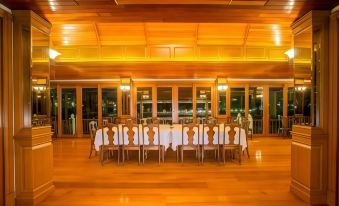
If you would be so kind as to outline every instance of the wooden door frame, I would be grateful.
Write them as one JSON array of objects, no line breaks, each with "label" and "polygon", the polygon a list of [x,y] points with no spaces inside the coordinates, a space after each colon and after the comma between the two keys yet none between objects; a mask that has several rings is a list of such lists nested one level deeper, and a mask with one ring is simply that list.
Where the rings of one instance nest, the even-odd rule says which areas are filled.
[{"label": "wooden door frame", "polygon": [[[2,87],[3,81],[3,63],[2,61],[3,57],[3,53],[2,49],[0,49],[0,205],[4,205],[5,203],[4,198],[5,200],[4,190],[5,186],[4,179],[4,158],[5,154],[4,153],[4,143],[3,124],[3,98],[2,94],[3,86]],[[3,30],[3,19],[0,15],[0,48],[4,48],[3,47],[2,44],[3,36],[2,38]]]}]

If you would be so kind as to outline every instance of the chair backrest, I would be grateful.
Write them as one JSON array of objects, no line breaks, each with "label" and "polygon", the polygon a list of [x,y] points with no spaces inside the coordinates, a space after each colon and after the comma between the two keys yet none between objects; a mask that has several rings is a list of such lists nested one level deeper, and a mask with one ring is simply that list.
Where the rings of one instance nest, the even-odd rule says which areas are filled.
[{"label": "chair backrest", "polygon": [[103,119],[103,126],[107,126],[109,122],[108,119]]},{"label": "chair backrest", "polygon": [[217,119],[213,117],[209,117],[205,123],[206,124],[215,123],[216,124],[217,123]]},{"label": "chair backrest", "polygon": [[288,118],[286,116],[282,116],[281,118],[282,128],[288,128]]},{"label": "chair backrest", "polygon": [[[149,145],[155,145],[154,142],[156,134],[157,132],[157,141],[159,146],[160,144],[160,131],[159,124],[146,124],[148,125],[143,125],[142,128],[143,142],[145,142],[145,133],[147,134],[149,141]],[[146,133],[146,128],[148,128],[148,130]]]},{"label": "chair backrest", "polygon": [[92,131],[93,128],[97,129],[97,122],[95,121],[90,121],[89,124],[89,131]]},{"label": "chair backrest", "polygon": [[232,123],[233,123],[233,117],[232,116],[228,116],[227,115],[225,124],[229,124],[228,125]]},{"label": "chair backrest", "polygon": [[[228,130],[229,140],[229,145],[235,145],[236,132],[235,129],[237,126],[233,123],[229,124],[231,125],[225,125],[224,130],[224,143],[225,145],[226,135],[226,127],[229,126],[230,128],[229,132]],[[240,138],[241,128],[237,127],[239,128],[239,135],[238,144],[240,144]]]},{"label": "chair backrest", "polygon": [[193,123],[189,123],[191,124],[186,124],[182,125],[182,145],[184,145],[184,132],[186,127],[188,129],[186,133],[188,138],[188,145],[193,145],[193,140],[195,133],[194,129],[196,128],[198,132],[198,146],[200,143],[199,126],[200,125]]},{"label": "chair backrest", "polygon": [[137,133],[138,145],[140,145],[139,127],[139,125],[138,124],[134,124],[133,121],[129,121],[124,125],[122,127],[123,143],[124,145],[124,139],[125,131],[127,128],[127,133],[129,144],[127,145],[132,146],[134,145],[133,141],[134,143],[134,137],[135,133],[134,128],[137,128]]},{"label": "chair backrest", "polygon": [[[250,121],[246,118],[244,118],[242,124],[241,128],[239,128],[240,129],[242,128],[243,129],[245,130],[246,140],[247,142],[249,131]],[[241,131],[241,130],[239,130],[239,135]]]},{"label": "chair backrest", "polygon": [[160,124],[160,118],[156,117],[153,117],[152,120],[152,124]]},{"label": "chair backrest", "polygon": [[213,145],[213,141],[215,132],[214,129],[217,128],[217,132],[218,144],[219,142],[219,138],[220,128],[219,124],[216,124],[215,122],[211,122],[213,123],[205,124],[203,126],[203,136],[202,140],[204,145],[205,143],[204,144],[205,136],[205,130],[209,129],[208,130],[206,133],[208,137],[208,145]]},{"label": "chair backrest", "polygon": [[120,145],[119,134],[119,126],[116,124],[108,123],[107,125],[108,129],[107,133],[108,137],[109,145],[113,145],[114,143],[114,139],[115,133],[114,128],[116,128],[117,135],[117,139],[118,145]]},{"label": "chair backrest", "polygon": [[94,128],[90,129],[90,137],[92,141],[94,141],[97,130],[97,128],[93,127]]}]

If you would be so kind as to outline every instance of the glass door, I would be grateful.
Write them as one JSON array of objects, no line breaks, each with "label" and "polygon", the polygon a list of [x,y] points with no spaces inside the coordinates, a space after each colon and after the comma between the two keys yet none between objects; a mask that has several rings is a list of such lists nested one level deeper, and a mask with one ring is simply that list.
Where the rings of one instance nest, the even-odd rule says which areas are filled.
[{"label": "glass door", "polygon": [[282,87],[279,87],[275,88],[269,88],[269,130],[270,134],[277,134],[281,123],[281,118],[283,114],[283,89]]},{"label": "glass door", "polygon": [[139,87],[141,88],[137,88],[137,116],[138,122],[142,123],[142,119],[149,118],[153,117],[152,116],[152,88],[150,87]]},{"label": "glass door", "polygon": [[252,128],[253,134],[262,134],[263,132],[263,87],[250,87],[249,90],[249,107],[248,120],[250,121],[250,125],[249,126],[251,130]]},{"label": "glass door", "polygon": [[76,133],[76,89],[74,88],[63,88],[61,94],[62,92],[62,134],[67,135],[75,135]]},{"label": "glass door", "polygon": [[89,122],[94,121],[98,123],[98,89],[96,88],[83,88],[82,91],[82,112],[83,130],[83,134],[89,134]]},{"label": "glass door", "polygon": [[159,117],[160,118],[162,123],[169,124],[173,123],[172,122],[172,87],[158,87],[157,90],[157,117]]},{"label": "glass door", "polygon": [[[105,121],[108,123],[112,123],[114,122],[114,118],[116,117],[118,112],[117,109],[117,88],[102,88],[102,116],[103,122]],[[105,125],[104,123],[103,125]]]},{"label": "glass door", "polygon": [[193,88],[191,87],[179,87],[178,90],[178,108],[179,108],[178,112],[179,122],[186,120],[184,123],[186,123],[188,120],[193,119]]},{"label": "glass door", "polygon": [[207,119],[210,115],[211,117],[211,87],[197,87],[196,90],[196,117],[201,118],[205,118]]}]

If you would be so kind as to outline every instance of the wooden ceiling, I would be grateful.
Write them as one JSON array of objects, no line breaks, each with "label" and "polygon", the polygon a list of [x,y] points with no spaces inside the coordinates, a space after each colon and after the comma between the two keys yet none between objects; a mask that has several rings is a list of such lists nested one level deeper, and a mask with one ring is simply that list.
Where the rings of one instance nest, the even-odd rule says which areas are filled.
[{"label": "wooden ceiling", "polygon": [[221,45],[266,46],[290,46],[291,38],[291,31],[289,27],[276,24],[257,24],[235,23],[90,23],[83,23],[81,24],[54,24],[51,32],[52,46],[58,47],[61,46],[85,46],[121,45],[194,45],[198,46],[205,45]]},{"label": "wooden ceiling", "polygon": [[[63,51],[62,58],[56,60],[52,67],[53,72],[52,79],[105,78],[110,78],[128,75],[137,78],[166,78],[215,77],[219,75],[226,75],[230,77],[277,78],[289,78],[294,75],[287,60],[282,53],[291,46],[291,33],[290,24],[312,9],[324,10],[330,9],[339,4],[339,0],[0,0],[0,2],[11,9],[31,9],[52,23],[51,42],[51,47]],[[148,58],[150,62],[129,62],[130,56]],[[173,62],[185,50],[188,62]],[[221,62],[207,63],[200,59],[212,56],[215,61],[227,61]],[[167,62],[151,62],[160,57]],[[236,58],[238,62],[229,62],[229,56]],[[115,59],[120,62],[107,63],[108,59]],[[258,59],[258,62],[247,62],[253,59]],[[85,61],[92,58],[93,62],[89,63]],[[239,50],[239,55],[233,53]],[[233,47],[237,49],[229,52]]]}]

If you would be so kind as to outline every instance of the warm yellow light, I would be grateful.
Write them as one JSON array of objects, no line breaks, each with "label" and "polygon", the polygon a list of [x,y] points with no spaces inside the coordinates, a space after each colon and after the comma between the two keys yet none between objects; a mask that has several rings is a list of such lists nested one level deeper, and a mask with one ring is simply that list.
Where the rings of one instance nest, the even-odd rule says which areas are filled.
[{"label": "warm yellow light", "polygon": [[54,59],[58,56],[62,54],[52,49],[49,49],[49,53],[50,59]]},{"label": "warm yellow light", "polygon": [[294,58],[295,53],[294,50],[294,49],[290,49],[283,54],[286,54],[289,58],[290,59]]}]

